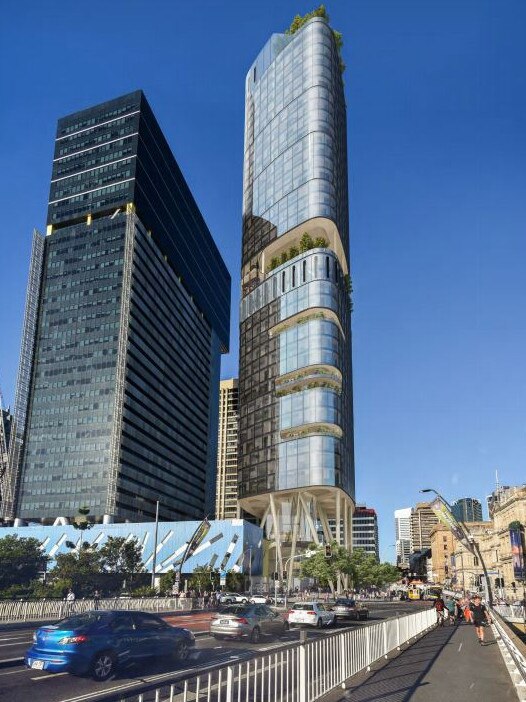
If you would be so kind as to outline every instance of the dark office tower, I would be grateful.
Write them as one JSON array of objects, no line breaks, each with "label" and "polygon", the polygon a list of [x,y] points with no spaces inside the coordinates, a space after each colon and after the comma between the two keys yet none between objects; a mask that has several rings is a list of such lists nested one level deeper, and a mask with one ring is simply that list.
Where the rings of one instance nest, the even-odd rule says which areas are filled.
[{"label": "dark office tower", "polygon": [[199,519],[214,508],[220,353],[229,348],[230,277],[201,214],[143,93],[139,91],[58,120],[42,270],[38,287],[37,323],[25,349],[32,358],[24,439],[10,513],[24,519],[52,519],[76,514],[79,506],[86,505],[94,518],[151,520],[158,499],[161,519]]},{"label": "dark office tower", "polygon": [[452,512],[456,519],[465,522],[473,522],[482,521],[482,506],[479,500],[475,498],[468,497],[466,498],[462,498],[453,503],[452,508]]},{"label": "dark office tower", "polygon": [[[293,35],[273,35],[247,73],[246,94],[239,396],[240,410],[239,498],[242,509],[258,518],[276,545],[279,572],[301,544],[335,538],[350,549],[354,488],[353,434],[346,133],[346,114],[340,59],[332,30],[323,18],[312,19]],[[288,561],[289,585],[294,559]]]}]

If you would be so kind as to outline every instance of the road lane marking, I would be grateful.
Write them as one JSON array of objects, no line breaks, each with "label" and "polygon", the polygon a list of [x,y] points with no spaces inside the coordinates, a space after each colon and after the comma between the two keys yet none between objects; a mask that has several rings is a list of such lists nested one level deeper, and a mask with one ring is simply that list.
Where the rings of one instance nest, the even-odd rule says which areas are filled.
[{"label": "road lane marking", "polygon": [[461,642],[458,649],[458,652],[460,652],[463,644],[463,642]]},{"label": "road lane marking", "polygon": [[25,643],[30,644],[28,643],[32,643],[29,641],[18,641],[16,642],[0,644],[0,647],[15,646],[19,646]]},{"label": "road lane marking", "polygon": [[0,673],[0,676],[5,676],[10,675],[23,673],[28,671],[27,670],[26,668],[21,668],[23,669],[13,671],[5,672]]},{"label": "road lane marking", "polygon": [[52,680],[60,676],[69,675],[69,673],[67,672],[63,672],[59,673],[49,673],[46,675],[38,677],[35,677],[29,678],[33,681]]}]

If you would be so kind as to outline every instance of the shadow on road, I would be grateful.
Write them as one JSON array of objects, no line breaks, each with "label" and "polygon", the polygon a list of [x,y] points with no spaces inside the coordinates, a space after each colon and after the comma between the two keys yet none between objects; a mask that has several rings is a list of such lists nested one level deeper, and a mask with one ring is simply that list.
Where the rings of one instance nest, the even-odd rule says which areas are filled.
[{"label": "shadow on road", "polygon": [[434,630],[427,635],[425,645],[407,649],[404,653],[393,660],[362,682],[355,682],[345,694],[345,700],[352,702],[371,702],[384,699],[390,702],[408,702],[417,688],[428,683],[420,683],[442,651],[448,644],[455,631],[454,627],[442,627]]}]

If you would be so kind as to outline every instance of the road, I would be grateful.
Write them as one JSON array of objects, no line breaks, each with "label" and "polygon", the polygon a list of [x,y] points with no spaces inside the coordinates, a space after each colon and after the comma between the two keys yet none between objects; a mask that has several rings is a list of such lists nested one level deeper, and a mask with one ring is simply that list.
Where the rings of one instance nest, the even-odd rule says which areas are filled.
[{"label": "road", "polygon": [[[34,628],[10,629],[3,627],[0,631],[0,699],[4,696],[11,702],[26,702],[37,697],[40,702],[88,702],[111,692],[139,690],[145,684],[159,682],[212,665],[242,661],[264,652],[287,646],[299,639],[299,631],[294,629],[279,639],[264,639],[258,644],[251,644],[246,641],[218,641],[206,634],[197,637],[197,644],[193,659],[182,664],[160,659],[150,660],[140,666],[129,667],[119,671],[115,678],[105,683],[97,683],[89,678],[72,676],[66,673],[52,674],[26,669],[12,660],[21,657],[30,644]],[[380,620],[414,612],[423,605],[415,602],[369,603],[371,616],[368,621],[351,623],[344,625],[356,627],[366,626]],[[181,616],[165,617],[170,623],[192,629],[195,633],[208,632],[208,624],[211,614],[206,612]],[[308,630],[309,637],[323,636],[336,630],[331,628],[327,630]],[[430,603],[422,603],[427,608]]]}]

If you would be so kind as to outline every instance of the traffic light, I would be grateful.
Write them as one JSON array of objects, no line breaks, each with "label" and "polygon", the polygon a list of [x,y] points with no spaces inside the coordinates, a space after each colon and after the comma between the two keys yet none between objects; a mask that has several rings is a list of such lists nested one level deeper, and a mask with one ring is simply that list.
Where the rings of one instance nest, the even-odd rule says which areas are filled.
[{"label": "traffic light", "polygon": [[325,544],[325,558],[329,559],[330,558],[332,557],[332,546],[329,544]]},{"label": "traffic light", "polygon": [[273,579],[276,581],[280,580],[279,579],[279,572],[275,571],[273,574]]},{"label": "traffic light", "polygon": [[287,578],[287,572],[285,569],[283,572],[283,580],[285,581]]}]

